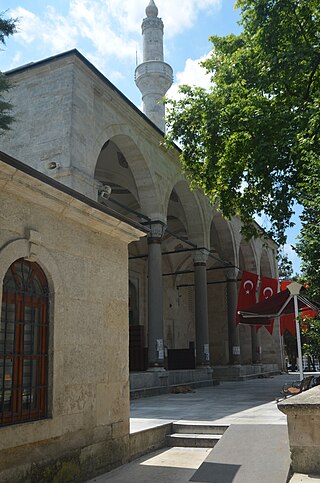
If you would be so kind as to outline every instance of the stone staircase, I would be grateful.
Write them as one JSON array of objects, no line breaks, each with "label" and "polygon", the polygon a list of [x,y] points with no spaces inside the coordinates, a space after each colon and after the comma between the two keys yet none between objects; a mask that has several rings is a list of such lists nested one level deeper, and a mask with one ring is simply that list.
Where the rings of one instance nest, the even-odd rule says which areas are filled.
[{"label": "stone staircase", "polygon": [[172,423],[172,434],[167,435],[167,445],[173,447],[189,447],[212,448],[216,445],[228,428],[229,427],[224,425],[204,424],[197,424],[193,423]]}]

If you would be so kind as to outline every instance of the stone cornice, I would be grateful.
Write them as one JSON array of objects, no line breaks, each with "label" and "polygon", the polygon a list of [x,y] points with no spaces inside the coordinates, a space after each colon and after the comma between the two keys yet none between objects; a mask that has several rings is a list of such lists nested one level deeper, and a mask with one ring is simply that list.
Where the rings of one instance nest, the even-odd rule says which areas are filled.
[{"label": "stone cornice", "polygon": [[92,230],[114,237],[121,239],[129,243],[142,237],[148,232],[145,228],[108,208],[68,187],[46,176],[10,157],[0,152],[0,189],[20,198],[24,199],[50,210],[61,216],[72,220],[83,225]]}]

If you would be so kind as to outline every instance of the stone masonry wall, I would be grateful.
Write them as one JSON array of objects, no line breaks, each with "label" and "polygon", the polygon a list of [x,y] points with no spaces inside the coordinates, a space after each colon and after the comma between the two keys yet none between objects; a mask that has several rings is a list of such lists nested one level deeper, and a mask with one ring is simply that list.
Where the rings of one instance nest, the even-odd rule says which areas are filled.
[{"label": "stone masonry wall", "polygon": [[289,398],[279,403],[278,408],[287,415],[290,449],[291,453],[292,469],[293,472],[313,475],[320,475],[320,385]]},{"label": "stone masonry wall", "polygon": [[[8,426],[0,428],[0,478],[1,482],[82,481],[87,477],[110,469],[122,463],[128,457],[129,427],[129,397],[128,370],[127,241],[131,238],[113,227],[112,236],[101,232],[98,226],[95,231],[85,226],[86,221],[93,218],[94,210],[80,204],[76,213],[70,209],[70,199],[59,192],[55,198],[52,187],[47,188],[47,198],[39,190],[39,181],[31,192],[29,183],[12,184],[10,175],[6,177],[2,170],[0,180],[0,265],[1,285],[4,274],[14,260],[32,255],[45,272],[49,281],[50,301],[49,418],[44,420]],[[81,224],[74,220],[78,217]]]}]

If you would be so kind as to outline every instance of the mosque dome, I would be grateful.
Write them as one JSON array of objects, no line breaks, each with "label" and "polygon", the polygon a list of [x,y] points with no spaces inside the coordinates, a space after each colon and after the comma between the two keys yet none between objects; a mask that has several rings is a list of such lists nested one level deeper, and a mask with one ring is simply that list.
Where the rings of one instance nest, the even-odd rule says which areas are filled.
[{"label": "mosque dome", "polygon": [[153,0],[150,0],[149,4],[146,8],[146,13],[147,17],[157,17],[158,15],[158,9]]}]

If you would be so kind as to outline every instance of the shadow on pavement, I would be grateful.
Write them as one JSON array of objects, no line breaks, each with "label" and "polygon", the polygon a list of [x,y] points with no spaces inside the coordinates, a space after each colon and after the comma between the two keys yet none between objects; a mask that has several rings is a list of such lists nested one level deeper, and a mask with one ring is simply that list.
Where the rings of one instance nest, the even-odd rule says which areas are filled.
[{"label": "shadow on pavement", "polygon": [[189,481],[191,482],[206,483],[231,483],[234,481],[235,477],[241,466],[239,465],[225,464],[206,462],[204,462]]}]

